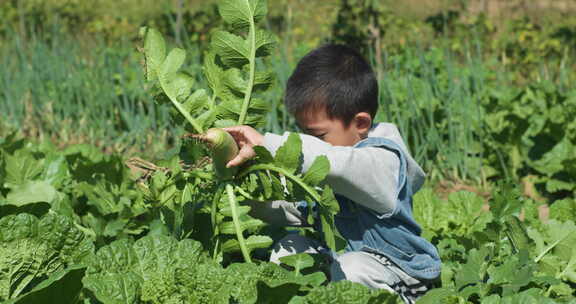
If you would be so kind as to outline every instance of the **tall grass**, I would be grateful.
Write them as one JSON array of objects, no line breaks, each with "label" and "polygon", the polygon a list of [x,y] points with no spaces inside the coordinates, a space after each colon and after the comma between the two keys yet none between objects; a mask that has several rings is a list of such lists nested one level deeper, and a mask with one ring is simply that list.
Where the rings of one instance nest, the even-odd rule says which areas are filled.
[{"label": "tall grass", "polygon": [[448,50],[435,48],[425,51],[414,47],[401,55],[387,56],[384,76],[380,84],[381,96],[381,108],[379,112],[379,119],[396,123],[407,141],[412,153],[417,161],[425,165],[432,174],[444,174],[459,178],[478,178],[482,176],[481,165],[481,154],[478,136],[482,120],[481,98],[484,97],[486,72],[485,67],[471,50],[470,55],[462,65]]},{"label": "tall grass", "polygon": [[[4,41],[0,48],[0,109],[3,127],[18,129],[29,134],[38,134],[63,142],[89,142],[122,149],[134,146],[144,146],[159,139],[151,137],[164,136],[171,131],[167,108],[156,106],[147,92],[140,63],[141,59],[135,48],[136,44],[128,41],[121,41],[114,45],[108,45],[96,42],[85,46],[68,36],[52,35],[50,40],[33,37],[25,41],[13,34],[12,39]],[[193,66],[199,63],[191,61],[192,68],[197,69]]]}]

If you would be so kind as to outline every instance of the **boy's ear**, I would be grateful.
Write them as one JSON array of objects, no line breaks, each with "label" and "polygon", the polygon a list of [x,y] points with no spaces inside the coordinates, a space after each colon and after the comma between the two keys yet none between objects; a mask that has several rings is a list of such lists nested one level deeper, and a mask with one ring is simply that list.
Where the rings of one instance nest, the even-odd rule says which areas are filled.
[{"label": "boy's ear", "polygon": [[352,122],[355,126],[356,129],[362,138],[364,138],[367,136],[370,129],[372,125],[372,119],[370,114],[366,112],[358,112],[354,117]]}]

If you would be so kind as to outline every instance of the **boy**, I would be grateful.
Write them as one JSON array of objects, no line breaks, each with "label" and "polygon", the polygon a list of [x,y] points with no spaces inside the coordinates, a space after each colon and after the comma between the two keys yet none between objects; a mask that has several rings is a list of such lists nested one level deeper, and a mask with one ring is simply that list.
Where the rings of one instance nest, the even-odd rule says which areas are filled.
[{"label": "boy", "polygon": [[[378,107],[378,85],[370,65],[355,50],[339,45],[325,45],[307,54],[299,63],[288,81],[284,101],[287,109],[296,119],[299,126],[306,134],[301,135],[303,146],[303,171],[307,170],[318,155],[326,155],[330,163],[330,171],[326,181],[334,190],[341,209],[335,218],[337,229],[347,242],[346,252],[338,256],[334,254],[330,274],[333,281],[345,279],[363,284],[372,288],[383,288],[399,294],[406,303],[412,303],[434,285],[439,279],[441,263],[436,248],[420,236],[421,229],[412,217],[412,195],[423,185],[425,174],[409,153],[395,125],[387,123],[372,124]],[[229,162],[227,166],[237,166],[255,155],[252,146],[261,145],[274,153],[287,138],[288,132],[282,136],[269,133],[262,135],[248,126],[226,128],[233,136],[241,148],[237,157]],[[306,225],[305,216],[293,203],[277,201],[270,203],[253,205],[254,215],[269,222],[297,226]],[[280,257],[301,252],[318,252],[322,250],[319,242],[292,234],[279,241],[272,252],[271,261],[278,263]]]}]

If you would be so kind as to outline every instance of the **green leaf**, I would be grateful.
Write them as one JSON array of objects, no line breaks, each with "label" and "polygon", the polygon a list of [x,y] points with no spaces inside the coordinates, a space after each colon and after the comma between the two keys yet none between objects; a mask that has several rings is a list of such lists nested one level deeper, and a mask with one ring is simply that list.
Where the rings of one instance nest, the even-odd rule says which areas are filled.
[{"label": "green leaf", "polygon": [[144,46],[146,77],[147,81],[151,81],[157,78],[157,74],[161,65],[164,62],[166,54],[166,47],[164,39],[162,35],[157,30],[150,28],[145,28]]},{"label": "green leaf", "polygon": [[[261,221],[262,220],[250,218],[252,219],[244,219],[240,220],[239,227],[240,225],[240,233],[244,232],[246,230],[254,229],[262,226],[265,224]],[[225,221],[227,222],[222,222],[219,226],[219,232],[223,234],[236,234],[236,228],[233,222],[229,221]]]},{"label": "green leaf", "polygon": [[267,248],[272,245],[273,241],[269,236],[259,235],[251,235],[245,240],[246,244],[247,247],[251,250],[259,248]]},{"label": "green leaf", "polygon": [[263,127],[266,123],[266,116],[265,116],[260,113],[249,113],[246,118],[244,122],[245,125],[247,125],[251,126],[255,128],[259,128]]},{"label": "green leaf", "polygon": [[[271,104],[270,103],[270,102],[263,99],[257,98],[253,98],[251,101],[249,108],[253,113],[248,114],[251,115],[257,114],[258,116],[262,116],[261,113],[263,114],[267,113],[270,109]],[[259,113],[254,113],[257,112]]]},{"label": "green leaf", "polygon": [[383,289],[371,289],[358,283],[345,280],[336,282],[332,282],[325,286],[315,288],[306,295],[302,297],[294,297],[288,304],[311,304],[334,303],[361,304],[370,303],[393,304],[397,304],[397,296]]},{"label": "green leaf", "polygon": [[257,92],[260,91],[265,91],[269,89],[273,84],[275,79],[274,74],[273,74],[268,71],[257,71],[255,74],[253,91]]},{"label": "green leaf", "polygon": [[[182,72],[179,72],[175,74],[174,78],[170,80],[164,84],[169,90],[173,91],[177,101],[183,103],[191,100],[188,98],[191,97],[192,88],[194,85],[194,78],[187,74]],[[204,96],[204,105],[207,101],[207,96]],[[195,97],[201,97],[200,96],[193,96]],[[188,112],[193,112],[189,110]]]},{"label": "green leaf", "polygon": [[280,259],[281,262],[289,266],[293,267],[296,272],[296,273],[300,274],[302,270],[313,266],[314,264],[314,259],[309,255],[311,254],[304,253],[300,253],[298,254],[294,254],[282,257]]},{"label": "green leaf", "polygon": [[549,176],[555,173],[562,172],[565,168],[567,162],[572,161],[576,158],[576,149],[574,144],[570,140],[567,136],[566,136],[549,151],[544,154],[539,160],[532,162],[533,167],[540,172]]},{"label": "green leaf", "polygon": [[262,57],[270,55],[276,44],[276,41],[271,33],[267,31],[263,30],[257,30],[255,35],[256,53],[256,57]]},{"label": "green leaf", "polygon": [[290,133],[290,134],[284,144],[277,150],[274,158],[275,164],[285,169],[290,173],[294,173],[298,170],[301,165],[302,161],[301,155],[302,143],[300,136],[296,133]]},{"label": "green leaf", "polygon": [[207,52],[204,57],[203,67],[203,71],[209,86],[213,92],[215,96],[220,96],[223,88],[222,80],[224,72],[222,68],[216,62],[216,54],[213,52]]},{"label": "green leaf", "polygon": [[494,302],[488,302],[491,303],[514,304],[518,303],[535,304],[554,304],[558,303],[558,302],[542,294],[542,290],[538,288],[531,288],[514,294],[506,296],[501,299],[494,299]]},{"label": "green leaf", "polygon": [[267,13],[266,1],[262,0],[223,0],[219,3],[218,10],[225,22],[236,28],[241,28],[248,27],[253,22],[257,22],[263,18],[264,18]]},{"label": "green leaf", "polygon": [[212,126],[215,122],[217,118],[217,114],[216,110],[207,110],[197,117],[196,119],[201,125],[206,127],[204,129],[208,128],[208,126]]},{"label": "green leaf", "polygon": [[[199,263],[208,263],[202,252],[202,248],[199,242],[188,239],[179,242],[171,237],[160,235],[149,235],[134,242],[128,239],[117,240],[108,245],[101,248],[91,259],[86,275],[83,280],[84,286],[102,303],[131,303],[148,302],[159,303],[194,302],[190,297],[197,293],[192,289],[181,289],[182,284],[196,272]],[[209,288],[209,286],[203,286],[200,288]]]},{"label": "green leaf", "polygon": [[[576,241],[576,225],[570,221],[562,223],[555,220],[550,220],[545,228],[548,228],[547,234],[548,236],[544,243],[540,242],[536,242],[537,247],[535,252],[539,255],[535,258],[536,263],[546,256],[552,254],[561,255],[565,260],[569,259],[573,251],[572,246],[573,242]],[[531,234],[529,229],[529,235],[534,238],[534,237],[539,238],[535,235]],[[545,244],[545,247],[540,247]]]},{"label": "green leaf", "polygon": [[455,301],[448,301],[449,299],[455,300],[458,298],[458,294],[454,291],[450,289],[444,288],[437,288],[429,291],[423,296],[417,300],[419,304],[426,304],[449,303],[459,303]]},{"label": "green leaf", "polygon": [[274,159],[272,155],[267,149],[262,146],[254,146],[253,148],[259,160],[259,162],[264,163],[271,163],[275,160]]},{"label": "green leaf", "polygon": [[525,228],[523,224],[518,217],[514,216],[510,216],[505,219],[504,223],[506,228],[506,232],[511,242],[515,252],[522,250],[528,250],[531,246],[531,241],[528,236]]},{"label": "green leaf", "polygon": [[199,89],[189,96],[183,104],[184,109],[188,112],[190,113],[194,113],[208,106],[208,101],[209,97],[204,89]]},{"label": "green leaf", "polygon": [[546,182],[546,191],[553,193],[553,192],[566,191],[570,191],[576,188],[575,184],[556,179],[552,178]]},{"label": "green leaf", "polygon": [[37,217],[40,217],[47,213],[51,208],[51,204],[44,202],[36,203],[32,203],[21,206],[16,206],[8,204],[4,200],[0,199],[0,217],[9,215],[13,215],[23,213],[28,213],[33,215]]},{"label": "green leaf", "polygon": [[330,164],[328,158],[323,155],[317,157],[302,178],[305,183],[310,185],[315,186],[319,184],[325,179],[329,172],[330,168]]},{"label": "green leaf", "polygon": [[327,185],[325,185],[320,202],[318,202],[322,208],[319,209],[322,229],[324,236],[325,241],[328,247],[333,250],[337,250],[336,245],[336,240],[335,236],[336,232],[336,229],[334,221],[334,216],[339,210],[339,205],[337,201],[334,196],[332,189]]},{"label": "green leaf", "polygon": [[32,215],[22,213],[17,215],[8,215],[0,219],[0,268],[3,272],[0,276],[0,301],[16,298],[37,287],[45,279],[65,269],[84,262],[87,255],[91,254],[94,248],[92,244],[70,219],[53,213],[49,213],[39,219]]},{"label": "green leaf", "polygon": [[461,268],[456,275],[455,282],[455,287],[459,290],[469,285],[473,286],[481,282],[484,274],[478,270],[485,268],[485,264],[489,262],[487,261],[488,251],[488,247],[483,247],[479,249],[479,250],[475,248],[470,251],[466,262]]},{"label": "green leaf", "polygon": [[328,185],[324,185],[320,202],[318,202],[322,207],[324,210],[332,214],[335,214],[339,212],[339,206],[338,202],[335,197],[332,189]]},{"label": "green leaf", "polygon": [[[256,286],[257,288],[257,293],[258,303],[288,303],[298,292],[302,284],[291,282],[283,280],[279,282],[273,282],[276,284],[273,285],[267,282],[258,281]],[[321,273],[315,273],[318,274],[323,274]]]},{"label": "green leaf", "polygon": [[561,221],[567,221],[576,219],[576,199],[565,198],[567,199],[557,200],[551,205],[549,209],[549,217]]},{"label": "green leaf", "polygon": [[44,181],[28,181],[23,184],[15,187],[9,192],[6,198],[6,204],[8,204],[20,207],[28,204],[42,202],[51,203],[56,198],[57,192],[51,185]]},{"label": "green leaf", "polygon": [[489,278],[487,283],[493,286],[501,285],[504,290],[503,295],[509,295],[518,292],[520,288],[529,284],[533,281],[535,269],[536,268],[532,261],[528,257],[528,252],[524,250],[520,252],[520,254],[509,257],[499,265],[489,265],[488,270]]},{"label": "green leaf", "polygon": [[190,123],[197,133],[203,133],[204,129],[201,123],[192,117],[185,107],[181,104],[187,100],[191,93],[192,86],[194,85],[194,79],[188,74],[178,71],[184,62],[186,57],[186,53],[183,49],[175,48],[170,51],[170,52],[160,67],[158,74],[160,85],[162,89],[177,111]]},{"label": "green leaf", "polygon": [[272,184],[271,180],[266,174],[262,172],[258,172],[258,174],[259,180],[262,185],[262,189],[264,193],[266,199],[270,198],[272,195]]},{"label": "green leaf", "polygon": [[247,84],[246,80],[243,77],[242,73],[239,69],[235,68],[230,68],[225,70],[222,79],[225,86],[236,94],[236,96],[243,97]]},{"label": "green leaf", "polygon": [[190,95],[194,82],[192,77],[184,73],[178,71],[184,62],[186,55],[185,51],[181,49],[175,48],[168,55],[161,67],[159,78],[162,88],[168,97],[173,101],[183,102]]},{"label": "green leaf", "polygon": [[216,53],[220,56],[224,64],[235,67],[241,67],[249,62],[250,52],[246,41],[241,37],[225,31],[217,31],[212,36],[212,40],[211,45]]},{"label": "green leaf", "polygon": [[214,122],[214,126],[218,128],[223,128],[235,126],[237,125],[236,121],[228,119],[220,119],[222,120],[217,120]]},{"label": "green leaf", "polygon": [[5,181],[6,187],[11,188],[20,185],[24,184],[28,181],[37,178],[41,174],[43,167],[40,162],[31,155],[27,153],[23,153],[21,154],[9,155],[5,155]]},{"label": "green leaf", "polygon": [[221,249],[224,253],[229,252],[240,251],[240,247],[237,239],[229,239],[222,244]]},{"label": "green leaf", "polygon": [[83,277],[86,269],[85,266],[76,266],[60,271],[52,275],[44,280],[28,293],[14,300],[6,302],[6,304],[34,304],[53,303],[72,304],[77,303],[81,290],[83,286],[81,280]]},{"label": "green leaf", "polygon": [[[237,207],[237,211],[239,215],[244,215],[248,213],[251,209],[251,208],[252,207],[243,205],[244,206],[239,206]],[[232,211],[230,206],[226,205],[224,207],[220,209],[220,212],[222,215],[231,217],[232,215]]]},{"label": "green leaf", "polygon": [[276,287],[281,286],[289,288],[289,291],[283,289],[282,292],[289,292],[292,296],[299,286],[296,286],[296,290],[289,284],[295,282],[291,273],[278,265],[271,263],[262,263],[258,265],[245,263],[235,263],[230,265],[226,269],[226,273],[228,278],[227,283],[233,288],[231,293],[234,299],[233,303],[287,303],[279,299],[285,299],[286,295],[269,298],[263,296],[270,296],[270,290],[263,291],[261,288],[265,285]]},{"label": "green leaf", "polygon": [[186,53],[183,49],[177,48],[173,48],[169,53],[165,60],[162,63],[159,71],[160,76],[164,77],[173,75],[177,73],[180,68],[183,64],[186,58]]}]

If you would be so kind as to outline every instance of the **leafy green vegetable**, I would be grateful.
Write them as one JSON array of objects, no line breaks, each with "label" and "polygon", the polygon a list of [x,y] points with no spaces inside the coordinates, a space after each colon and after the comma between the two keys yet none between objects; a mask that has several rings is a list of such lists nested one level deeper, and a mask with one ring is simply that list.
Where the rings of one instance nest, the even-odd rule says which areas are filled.
[{"label": "leafy green vegetable", "polygon": [[[318,204],[319,214],[324,238],[329,248],[336,248],[335,234],[336,230],[333,217],[339,210],[339,206],[331,189],[326,185],[322,191],[318,191],[315,186],[317,180],[311,179],[312,185],[306,183],[303,179],[305,175],[300,172],[302,159],[301,154],[301,140],[297,134],[291,133],[287,140],[278,150],[282,157],[276,155],[273,159],[268,151],[264,152],[262,148],[257,150],[259,162],[241,171],[238,175],[242,180],[242,188],[252,191],[249,198],[264,201],[276,200],[299,201],[305,200],[310,203],[314,202]],[[329,170],[329,165],[320,158],[312,174],[325,177]],[[260,187],[254,186],[256,180]]]},{"label": "leafy green vegetable", "polygon": [[526,230],[524,226],[518,217],[514,216],[509,216],[505,221],[506,231],[508,238],[509,238],[514,251],[517,252],[521,250],[528,250],[530,245],[531,245],[531,241],[528,236]]},{"label": "leafy green vegetable", "polygon": [[179,71],[185,60],[186,52],[176,47],[166,55],[166,46],[161,34],[157,30],[144,28],[141,32],[144,40],[144,49],[146,74],[149,81],[157,82],[165,95],[180,114],[184,116],[197,133],[203,133],[206,128],[227,126],[233,124],[241,125],[246,124],[255,126],[262,124],[268,105],[255,97],[255,93],[262,92],[269,88],[272,81],[271,73],[267,71],[257,71],[256,59],[269,55],[276,42],[270,33],[257,27],[258,23],[267,13],[265,0],[254,1],[242,0],[240,1],[221,1],[218,7],[224,21],[230,24],[235,31],[234,33],[220,30],[212,34],[211,51],[205,55],[204,71],[213,95],[205,97],[206,92],[202,89],[191,92],[195,81],[185,73]]},{"label": "leafy green vegetable", "polygon": [[201,262],[206,262],[199,243],[189,239],[178,242],[173,238],[160,235],[150,235],[142,238],[134,242],[127,239],[118,240],[100,249],[89,261],[87,272],[83,280],[84,287],[90,291],[98,300],[104,303],[136,303],[140,301],[148,301],[152,303],[175,303],[191,301],[192,294],[190,290],[183,290],[177,280],[177,275],[181,269],[193,269],[195,265]]},{"label": "leafy green vegetable", "polygon": [[[17,215],[10,215],[0,218],[0,300],[14,299],[32,290],[43,280],[47,279],[59,272],[65,271],[69,267],[81,264],[92,251],[94,247],[92,243],[74,224],[71,220],[65,217],[50,213],[39,219],[32,215],[22,213]],[[56,281],[60,279],[50,279]]]},{"label": "leafy green vegetable", "polygon": [[82,288],[82,284],[81,280],[85,272],[85,266],[73,266],[71,268],[59,271],[53,274],[47,279],[43,281],[28,293],[16,299],[5,302],[7,304],[30,304],[53,303],[71,303],[69,304],[77,303]]},{"label": "leafy green vegetable", "polygon": [[329,284],[329,285],[316,288],[306,295],[307,296],[293,298],[289,303],[291,304],[340,303],[355,303],[359,304],[370,303],[376,304],[377,303],[398,303],[397,296],[390,293],[384,290],[379,290],[369,289],[359,284],[344,280]]},{"label": "leafy green vegetable", "polygon": [[555,202],[550,207],[549,212],[550,217],[561,221],[565,221],[572,220],[576,219],[576,199],[572,199],[566,198],[568,199],[559,200]]},{"label": "leafy green vegetable", "polygon": [[[423,216],[424,228],[434,231],[433,238],[436,242],[443,262],[442,277],[442,288],[433,290],[422,298],[422,303],[459,303],[464,302],[513,303],[523,300],[536,303],[541,300],[551,297],[561,299],[574,297],[573,288],[576,263],[576,257],[573,246],[576,228],[571,220],[563,223],[552,219],[546,224],[532,225],[533,220],[522,222],[518,217],[523,201],[516,189],[507,185],[501,185],[492,195],[492,199],[489,203],[491,209],[470,214],[465,221],[469,223],[465,230],[459,230],[458,222],[445,220],[452,218],[453,214],[436,212],[450,206],[451,195],[448,202],[440,200],[434,195],[427,191],[415,197],[415,213],[418,217]],[[537,204],[524,204],[525,214],[537,214]],[[474,203],[474,200],[459,200],[461,205]],[[435,214],[435,223],[428,218],[431,214]],[[484,221],[482,225],[476,225],[480,220]],[[435,224],[440,226],[426,227]],[[442,239],[435,236],[442,235]]]},{"label": "leafy green vegetable", "polygon": [[6,199],[6,203],[17,206],[21,206],[32,203],[43,202],[52,202],[56,197],[57,192],[49,183],[42,181],[28,181],[23,184],[15,187],[12,190],[8,195]]},{"label": "leafy green vegetable", "polygon": [[[320,218],[326,241],[330,248],[335,248],[334,225],[333,216],[338,210],[338,205],[331,190],[326,188],[319,192],[316,188],[328,174],[329,164],[326,158],[319,158],[305,176],[301,176],[301,140],[294,134],[273,156],[256,148],[259,157],[235,177],[236,168],[225,168],[225,163],[238,152],[228,143],[220,149],[221,138],[230,141],[230,136],[215,128],[233,125],[250,125],[256,127],[262,124],[269,108],[267,102],[257,96],[269,89],[273,79],[271,72],[261,68],[266,66],[255,62],[269,55],[275,44],[275,37],[258,25],[267,13],[266,2],[262,0],[224,0],[219,2],[218,9],[225,23],[229,24],[232,32],[220,30],[213,33],[209,51],[205,54],[203,67],[210,91],[203,89],[193,90],[194,80],[181,69],[186,60],[186,52],[178,47],[166,52],[166,44],[160,33],[153,29],[142,29],[147,79],[160,88],[156,101],[168,101],[198,134],[191,136],[203,142],[210,142],[209,153],[212,158],[212,166],[216,172],[216,176],[206,176],[207,180],[217,181],[217,185],[211,203],[210,215],[214,237],[212,241],[213,257],[219,259],[222,253],[240,251],[246,261],[251,261],[250,255],[253,249],[268,247],[272,241],[269,237],[255,234],[264,224],[248,215],[250,207],[239,205],[246,199],[263,201],[277,199],[314,202],[319,204]],[[188,178],[187,182],[199,182]]]}]

